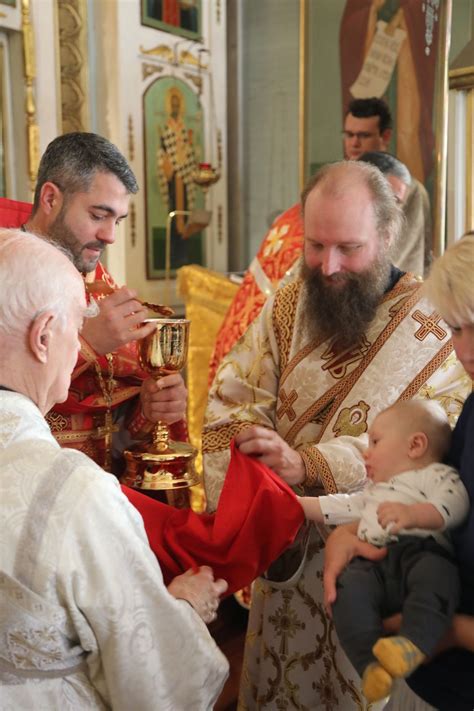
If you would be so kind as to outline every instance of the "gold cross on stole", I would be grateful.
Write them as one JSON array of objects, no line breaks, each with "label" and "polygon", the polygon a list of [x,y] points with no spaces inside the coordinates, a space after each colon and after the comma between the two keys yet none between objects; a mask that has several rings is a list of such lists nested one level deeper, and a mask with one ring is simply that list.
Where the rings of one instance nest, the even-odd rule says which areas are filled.
[{"label": "gold cross on stole", "polygon": [[104,425],[97,427],[93,436],[96,439],[104,439],[105,456],[103,469],[110,472],[112,468],[112,458],[111,454],[112,440],[112,436],[114,432],[118,432],[120,428],[118,424],[114,424],[111,410],[110,409],[105,412]]},{"label": "gold cross on stole", "polygon": [[422,341],[431,333],[435,335],[438,340],[442,340],[447,336],[447,332],[438,324],[442,317],[434,311],[429,316],[423,313],[419,309],[413,313],[412,318],[422,325],[420,327],[414,334],[418,340]]}]

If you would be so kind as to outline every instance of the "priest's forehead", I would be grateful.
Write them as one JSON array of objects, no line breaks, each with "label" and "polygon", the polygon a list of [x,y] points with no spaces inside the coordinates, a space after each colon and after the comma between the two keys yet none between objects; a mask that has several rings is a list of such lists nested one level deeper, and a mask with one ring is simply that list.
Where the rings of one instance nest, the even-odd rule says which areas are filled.
[{"label": "priest's forehead", "polygon": [[308,197],[305,207],[304,218],[304,233],[306,238],[326,242],[351,242],[355,237],[370,236],[378,240],[377,225],[377,219],[372,197],[367,187],[362,184],[352,186],[347,190],[325,190],[323,186],[317,186]]},{"label": "priest's forehead", "polygon": [[314,207],[317,203],[319,210],[332,203],[340,203],[341,218],[345,217],[342,212],[350,207],[353,213],[357,213],[357,205],[361,206],[364,211],[368,206],[373,214],[380,239],[388,243],[393,243],[399,237],[403,223],[403,214],[396,202],[390,186],[379,170],[370,164],[356,161],[342,161],[322,167],[308,182],[302,193],[302,203],[306,235],[307,225],[318,218]]}]

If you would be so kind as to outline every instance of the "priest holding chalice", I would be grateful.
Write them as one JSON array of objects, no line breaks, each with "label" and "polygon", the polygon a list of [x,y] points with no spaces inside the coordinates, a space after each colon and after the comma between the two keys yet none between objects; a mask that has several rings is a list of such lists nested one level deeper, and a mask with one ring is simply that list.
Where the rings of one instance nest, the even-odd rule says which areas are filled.
[{"label": "priest holding chalice", "polygon": [[115,242],[117,225],[127,217],[130,197],[138,191],[136,179],[126,160],[117,147],[101,136],[90,133],[70,133],[58,137],[49,144],[40,162],[33,206],[10,201],[7,221],[3,220],[4,227],[20,227],[43,236],[69,249],[73,256],[75,266],[84,278],[88,301],[97,301],[97,316],[86,321],[80,335],[81,348],[72,376],[67,402],[54,406],[46,418],[59,445],[81,450],[107,470],[120,476],[124,469],[123,449],[150,440],[156,423],[161,420],[169,427],[173,440],[187,440],[185,417],[187,392],[179,371],[156,379],[142,369],[138,360],[138,342],[154,330],[153,323],[143,323],[150,314],[149,308],[138,300],[135,290],[124,287],[119,288],[100,260],[106,248]]}]

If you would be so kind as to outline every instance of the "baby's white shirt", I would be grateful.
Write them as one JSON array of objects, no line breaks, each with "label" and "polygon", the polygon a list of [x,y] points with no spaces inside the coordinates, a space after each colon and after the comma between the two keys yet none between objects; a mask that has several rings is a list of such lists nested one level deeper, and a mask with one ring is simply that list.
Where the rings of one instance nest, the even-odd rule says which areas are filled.
[{"label": "baby's white shirt", "polygon": [[[444,464],[434,463],[422,469],[407,471],[394,476],[386,482],[380,483],[368,482],[360,493],[346,494],[334,494],[318,497],[325,523],[329,525],[338,525],[360,519],[358,530],[358,538],[378,546],[383,546],[398,539],[399,535],[410,535],[424,537],[432,536],[447,549],[452,550],[446,530],[460,525],[469,511],[469,497],[456,469]],[[402,530],[396,535],[391,534],[389,529],[382,528],[377,519],[377,510],[380,504],[387,501],[409,504],[428,503],[434,505],[444,519],[444,528],[435,530],[421,529]]]}]

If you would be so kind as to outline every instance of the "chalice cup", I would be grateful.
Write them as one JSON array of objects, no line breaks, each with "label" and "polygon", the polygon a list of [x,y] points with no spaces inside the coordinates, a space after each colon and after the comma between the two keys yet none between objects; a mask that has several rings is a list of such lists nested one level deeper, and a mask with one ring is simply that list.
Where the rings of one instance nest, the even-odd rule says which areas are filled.
[{"label": "chalice cup", "polygon": [[[188,443],[170,440],[168,425],[160,420],[155,426],[152,444],[147,447],[146,451],[136,448],[132,448],[124,452],[127,468],[126,482],[131,484],[136,488],[147,490],[165,490],[189,487],[199,482],[194,467],[194,460],[198,450]],[[160,319],[146,319],[145,323],[153,323],[155,327],[152,333],[138,342],[138,355],[141,368],[156,379],[182,370],[186,364],[188,347],[190,322],[185,319],[174,318]]]}]

